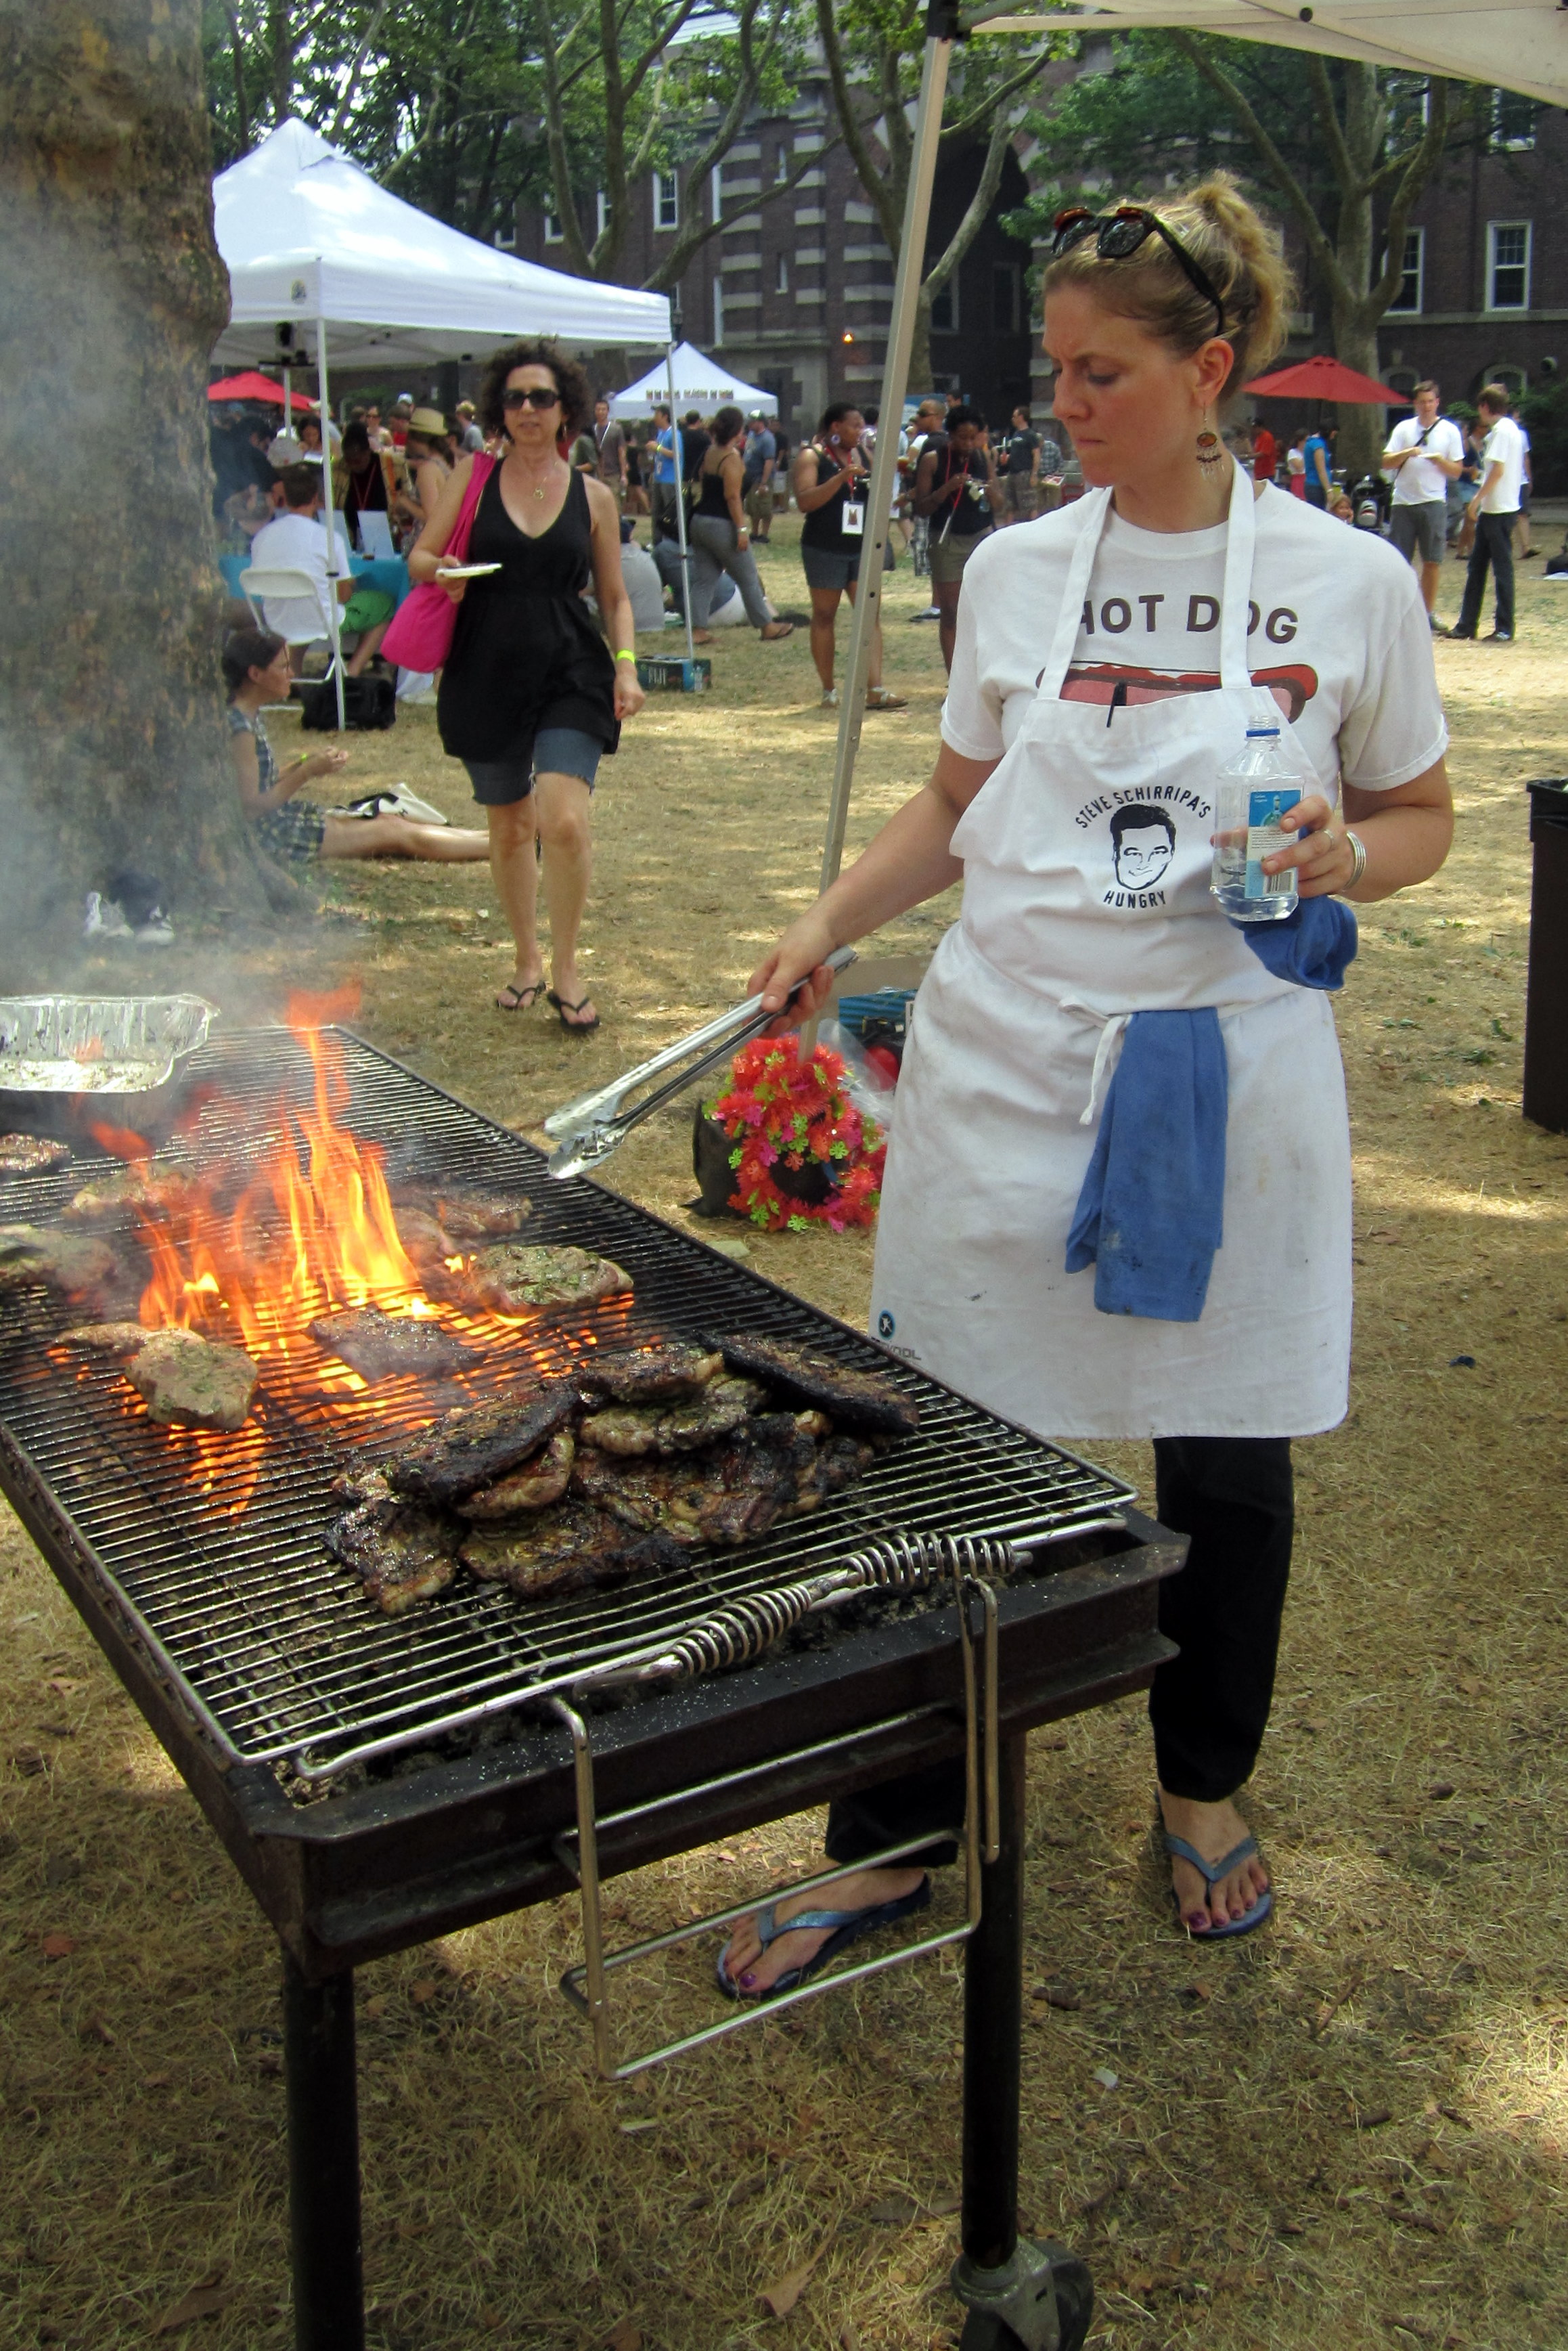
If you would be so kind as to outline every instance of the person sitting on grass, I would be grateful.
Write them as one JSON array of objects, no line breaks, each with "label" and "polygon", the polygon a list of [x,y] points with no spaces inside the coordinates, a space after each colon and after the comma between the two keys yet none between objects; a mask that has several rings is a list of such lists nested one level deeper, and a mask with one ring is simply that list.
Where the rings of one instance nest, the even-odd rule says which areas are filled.
[{"label": "person sitting on grass", "polygon": [[229,695],[227,714],[231,754],[242,807],[265,852],[283,864],[308,864],[319,858],[401,856],[441,862],[477,862],[489,856],[488,838],[483,832],[416,821],[391,812],[364,818],[337,816],[298,796],[302,786],[317,777],[336,776],[348,764],[350,754],[339,747],[301,755],[280,771],[261,719],[263,705],[288,701],[291,681],[288,646],[281,635],[252,628],[234,632],[225,640],[222,664]]}]

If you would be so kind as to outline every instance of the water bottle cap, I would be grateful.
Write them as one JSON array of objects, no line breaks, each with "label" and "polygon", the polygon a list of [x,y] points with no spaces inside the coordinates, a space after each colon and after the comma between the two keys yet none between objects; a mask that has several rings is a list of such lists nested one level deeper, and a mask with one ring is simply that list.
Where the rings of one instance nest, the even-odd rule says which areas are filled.
[{"label": "water bottle cap", "polygon": [[1278,725],[1250,727],[1246,730],[1248,739],[1258,737],[1277,737],[1280,731]]}]

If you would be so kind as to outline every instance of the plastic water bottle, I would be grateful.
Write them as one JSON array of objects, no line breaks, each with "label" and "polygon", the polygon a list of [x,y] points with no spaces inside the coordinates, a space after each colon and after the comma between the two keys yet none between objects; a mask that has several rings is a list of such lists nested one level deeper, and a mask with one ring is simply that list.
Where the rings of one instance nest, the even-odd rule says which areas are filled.
[{"label": "plastic water bottle", "polygon": [[1282,920],[1292,914],[1299,902],[1293,867],[1270,875],[1263,872],[1262,859],[1293,844],[1298,835],[1282,828],[1282,816],[1317,787],[1316,778],[1302,771],[1282,747],[1278,724],[1248,727],[1244,747],[1220,769],[1216,782],[1214,849],[1210,889],[1226,914],[1235,922]]}]

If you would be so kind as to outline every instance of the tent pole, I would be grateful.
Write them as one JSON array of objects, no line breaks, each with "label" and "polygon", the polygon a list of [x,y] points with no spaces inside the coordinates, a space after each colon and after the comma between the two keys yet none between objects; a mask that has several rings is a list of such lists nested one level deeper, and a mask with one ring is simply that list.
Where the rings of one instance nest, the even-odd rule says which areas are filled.
[{"label": "tent pole", "polygon": [[322,427],[324,504],[323,516],[327,539],[328,631],[332,653],[338,733],[346,732],[346,698],[340,640],[340,620],[337,591],[339,574],[327,419],[330,413],[326,320],[318,315],[316,322],[317,364]]},{"label": "tent pole", "polygon": [[840,872],[855,764],[860,739],[873,635],[879,615],[883,571],[918,300],[924,272],[924,256],[952,41],[952,15],[937,1],[930,10],[915,130],[857,595],[853,611],[821,884],[826,891]]},{"label": "tent pole", "polygon": [[695,659],[691,613],[691,572],[686,529],[680,426],[677,413],[675,381],[675,342],[667,346],[667,364],[674,465],[677,531],[681,560],[682,597],[688,662]]}]

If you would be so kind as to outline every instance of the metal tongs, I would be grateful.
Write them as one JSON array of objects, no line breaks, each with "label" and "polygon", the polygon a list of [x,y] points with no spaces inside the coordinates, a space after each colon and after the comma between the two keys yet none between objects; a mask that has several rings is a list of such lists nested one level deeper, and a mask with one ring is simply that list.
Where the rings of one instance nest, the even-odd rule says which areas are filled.
[{"label": "metal tongs", "polygon": [[[571,1178],[601,1163],[618,1148],[631,1130],[732,1052],[741,1042],[763,1033],[780,1015],[777,1011],[763,1011],[762,996],[754,996],[722,1013],[607,1085],[550,1113],[542,1123],[557,1146],[547,1161],[548,1173],[559,1179]],[[624,1108],[628,1096],[668,1071],[679,1071],[629,1109]],[[857,960],[855,949],[842,946],[826,958],[827,967],[838,974]],[[789,992],[792,1001],[804,981]]]}]

